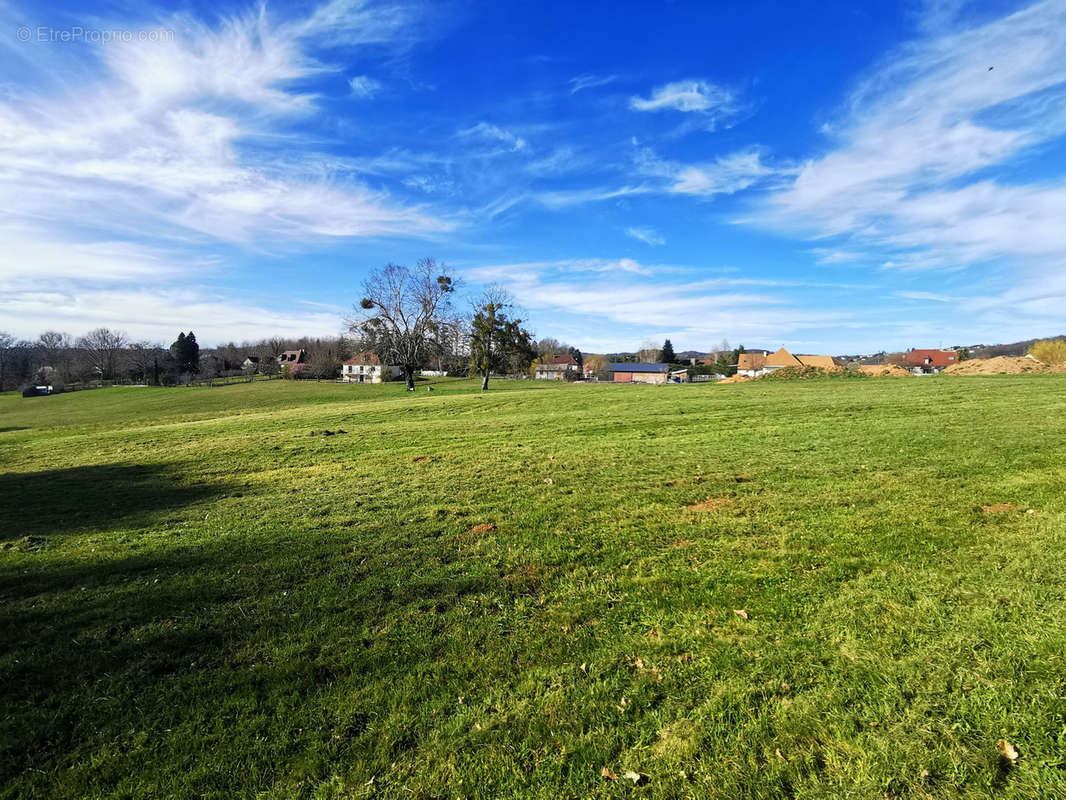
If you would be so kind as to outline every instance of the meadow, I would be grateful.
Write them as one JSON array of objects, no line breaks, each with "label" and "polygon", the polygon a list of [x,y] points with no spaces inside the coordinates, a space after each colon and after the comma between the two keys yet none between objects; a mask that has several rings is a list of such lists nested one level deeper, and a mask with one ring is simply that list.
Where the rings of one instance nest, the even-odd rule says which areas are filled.
[{"label": "meadow", "polygon": [[0,394],[0,798],[562,798],[1066,798],[1066,374],[652,386],[494,382],[486,394],[470,381],[438,381],[435,390],[282,381],[192,389],[115,388],[33,399]]}]

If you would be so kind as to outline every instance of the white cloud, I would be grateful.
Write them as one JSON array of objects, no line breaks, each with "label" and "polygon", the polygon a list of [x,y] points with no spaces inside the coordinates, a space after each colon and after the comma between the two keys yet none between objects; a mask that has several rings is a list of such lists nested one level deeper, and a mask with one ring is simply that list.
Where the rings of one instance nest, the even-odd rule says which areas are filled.
[{"label": "white cloud", "polygon": [[628,227],[625,232],[629,236],[650,245],[657,246],[664,245],[666,242],[665,238],[655,229],[647,227]]},{"label": "white cloud", "polygon": [[661,179],[656,191],[709,197],[724,194],[732,194],[747,188],[769,177],[787,174],[787,170],[771,167],[763,163],[761,153],[755,149],[741,150],[721,156],[713,161],[693,164],[686,164],[662,159],[649,148],[639,148],[636,155],[636,165],[639,172],[649,177]]},{"label": "white cloud", "polygon": [[[296,297],[285,298],[283,315],[250,303],[226,301],[209,290],[178,291],[176,278],[206,280],[219,272],[220,260],[202,254],[231,242],[245,249],[302,249],[339,238],[388,236],[431,237],[456,226],[353,179],[350,169],[334,170],[336,159],[315,154],[290,126],[317,113],[317,97],[300,88],[310,78],[336,70],[313,57],[322,45],[385,42],[404,35],[404,9],[335,0],[297,20],[274,18],[264,6],[208,25],[182,13],[141,25],[175,31],[171,40],[114,42],[100,48],[65,49],[59,61],[38,48],[39,80],[0,97],[0,205],[6,213],[0,230],[6,254],[0,269],[0,316],[10,328],[67,326],[75,331],[101,324],[126,326],[139,333],[202,322],[229,338],[243,332],[327,330],[325,317],[288,312]],[[284,137],[292,145],[285,156],[277,156],[276,142]],[[128,19],[111,27],[129,29],[137,23]],[[328,330],[336,330],[336,317],[330,315]]]},{"label": "white cloud", "polygon": [[617,80],[618,75],[604,75],[585,74],[574,77],[569,81],[572,95],[584,90],[607,85]]},{"label": "white cloud", "polygon": [[0,316],[15,335],[33,338],[43,330],[54,329],[67,331],[76,335],[102,325],[125,331],[134,338],[169,343],[179,330],[193,328],[202,344],[209,345],[232,340],[252,340],[269,336],[336,335],[340,329],[340,316],[334,312],[301,312],[288,304],[280,311],[228,297],[203,288],[189,289],[158,287],[152,289],[90,288],[62,283],[27,291],[0,293]]},{"label": "white cloud", "polygon": [[459,131],[460,136],[477,138],[483,140],[493,142],[500,142],[506,145],[508,150],[514,152],[526,149],[527,143],[524,139],[495,125],[485,122],[481,122],[473,127]]},{"label": "white cloud", "polygon": [[349,81],[352,96],[361,99],[371,98],[382,90],[383,86],[381,82],[369,76],[363,75],[352,77]]},{"label": "white cloud", "polygon": [[[769,293],[749,293],[737,289],[753,284],[771,288],[776,283],[733,279],[711,279],[668,284],[652,279],[661,269],[632,263],[624,270],[626,260],[587,259],[574,261],[507,264],[480,267],[464,271],[464,275],[477,282],[500,284],[509,290],[522,306],[540,314],[551,313],[578,315],[590,321],[584,326],[607,349],[624,346],[625,337],[632,336],[634,345],[652,335],[666,334],[694,345],[719,341],[725,336],[750,341],[777,341],[784,336],[814,329],[856,326],[855,316],[849,311],[794,308],[785,298]],[[614,336],[609,338],[603,326],[609,323]]]},{"label": "white cloud", "polygon": [[1048,0],[983,25],[944,34],[945,17],[928,27],[938,32],[895,53],[854,92],[843,120],[831,128],[837,147],[803,166],[793,184],[774,195],[758,219],[779,228],[819,236],[848,236],[848,250],[864,247],[882,252],[888,265],[910,268],[962,268],[981,261],[1003,260],[1036,268],[1058,268],[1066,257],[1066,180],[1061,174],[1035,182],[1010,175],[1009,169],[1037,145],[1061,139],[1066,132],[1066,3]]},{"label": "white cloud", "polygon": [[704,80],[687,80],[665,84],[655,89],[648,98],[636,96],[630,97],[629,108],[637,111],[654,112],[670,110],[684,112],[695,112],[717,118],[731,116],[738,111],[736,99],[731,91]]}]

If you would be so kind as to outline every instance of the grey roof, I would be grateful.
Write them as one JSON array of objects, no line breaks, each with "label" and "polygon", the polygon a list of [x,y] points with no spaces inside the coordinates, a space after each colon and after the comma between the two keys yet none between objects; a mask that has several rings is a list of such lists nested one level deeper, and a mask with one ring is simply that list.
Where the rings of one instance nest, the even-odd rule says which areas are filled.
[{"label": "grey roof", "polygon": [[629,363],[610,363],[610,370],[614,372],[651,373],[665,373],[669,371],[669,365],[665,364]]}]

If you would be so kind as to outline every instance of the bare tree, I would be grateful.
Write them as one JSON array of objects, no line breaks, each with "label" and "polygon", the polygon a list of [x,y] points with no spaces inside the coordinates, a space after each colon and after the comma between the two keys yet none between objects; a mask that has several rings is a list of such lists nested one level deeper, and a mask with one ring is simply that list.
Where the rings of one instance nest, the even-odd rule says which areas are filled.
[{"label": "bare tree", "polygon": [[363,284],[363,296],[353,318],[348,321],[349,329],[359,337],[364,347],[375,352],[384,364],[400,366],[408,389],[413,391],[415,374],[432,353],[434,343],[450,311],[450,299],[455,287],[444,266],[431,259],[421,259],[414,268],[391,263],[370,275]]},{"label": "bare tree", "polygon": [[650,340],[643,344],[637,354],[638,361],[641,363],[656,363],[660,361],[661,356],[661,352],[657,346]]},{"label": "bare tree", "polygon": [[94,330],[79,339],[77,345],[85,354],[93,370],[103,379],[109,379],[113,380],[120,365],[124,349],[128,340],[126,334],[102,327]]},{"label": "bare tree", "polygon": [[10,353],[15,343],[14,337],[10,334],[6,332],[0,331],[0,391],[3,391],[5,387],[5,380],[7,376]]},{"label": "bare tree", "polygon": [[158,382],[160,363],[165,359],[166,353],[162,346],[145,341],[130,344],[127,353],[130,365],[144,383]]}]

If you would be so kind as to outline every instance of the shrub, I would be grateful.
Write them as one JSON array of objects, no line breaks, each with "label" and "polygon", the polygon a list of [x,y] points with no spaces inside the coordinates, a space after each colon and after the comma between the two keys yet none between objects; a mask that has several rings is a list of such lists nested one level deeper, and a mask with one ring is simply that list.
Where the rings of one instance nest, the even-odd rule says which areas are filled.
[{"label": "shrub", "polygon": [[760,380],[823,380],[862,379],[870,376],[858,370],[837,369],[831,371],[816,367],[806,366],[798,367],[785,367],[771,372],[761,377]]},{"label": "shrub", "polygon": [[1066,339],[1054,339],[1042,340],[1035,343],[1029,351],[1029,355],[1049,366],[1053,366],[1066,364]]}]

